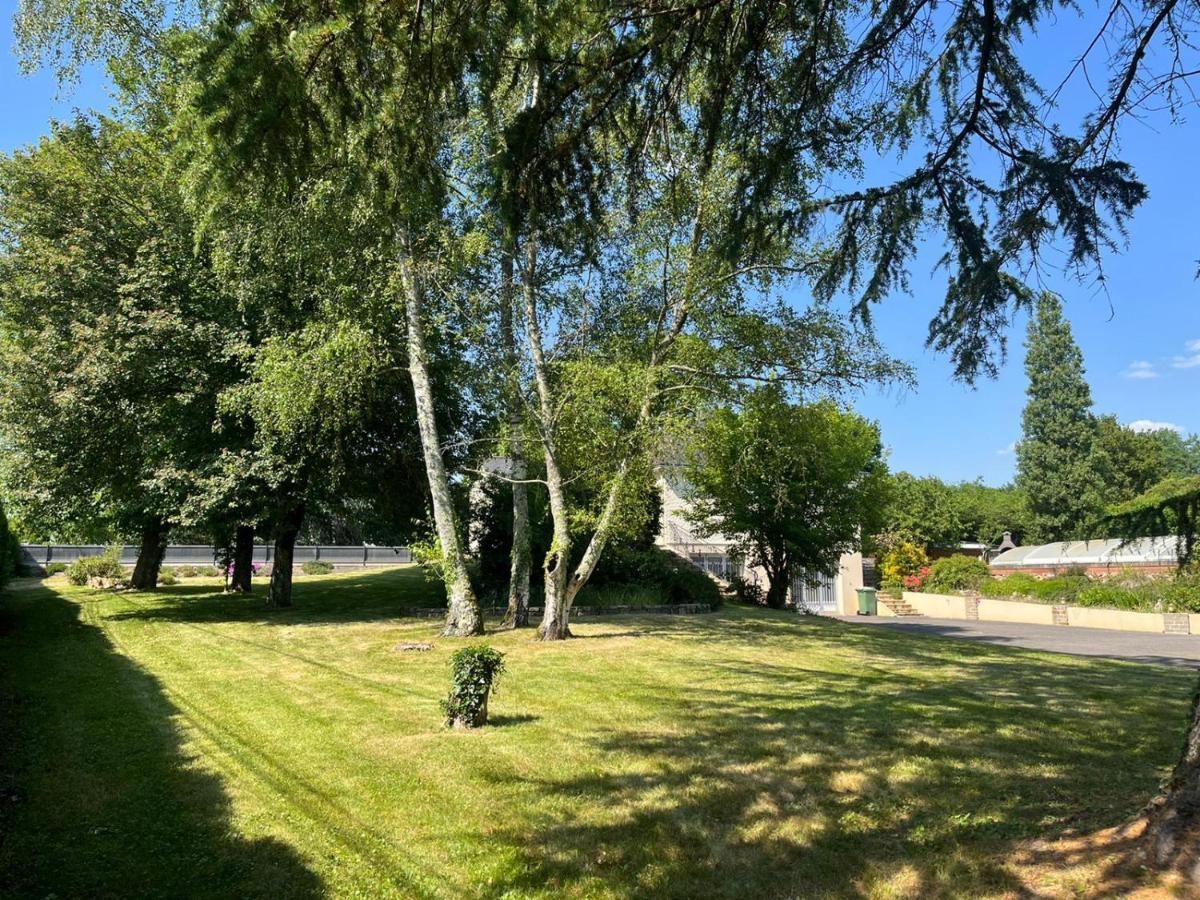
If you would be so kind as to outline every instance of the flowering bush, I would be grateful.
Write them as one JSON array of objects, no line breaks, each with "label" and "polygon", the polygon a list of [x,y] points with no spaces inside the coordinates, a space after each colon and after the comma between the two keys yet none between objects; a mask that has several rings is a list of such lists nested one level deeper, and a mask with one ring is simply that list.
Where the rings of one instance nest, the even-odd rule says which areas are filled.
[{"label": "flowering bush", "polygon": [[928,566],[922,566],[916,574],[903,576],[902,583],[904,589],[914,591],[919,590],[923,587],[930,576],[932,569]]},{"label": "flowering bush", "polygon": [[[902,588],[915,589],[921,586],[929,575],[929,562],[924,549],[911,540],[900,538],[890,541],[880,560],[880,570],[881,582],[884,589],[893,591]],[[918,579],[911,583],[907,579]]]}]

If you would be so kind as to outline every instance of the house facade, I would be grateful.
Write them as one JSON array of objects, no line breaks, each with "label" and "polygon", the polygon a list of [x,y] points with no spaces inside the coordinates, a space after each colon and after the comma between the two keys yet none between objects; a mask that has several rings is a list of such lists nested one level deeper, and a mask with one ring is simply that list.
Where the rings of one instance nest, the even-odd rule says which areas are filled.
[{"label": "house facade", "polygon": [[[662,514],[656,544],[687,559],[724,583],[738,576],[765,589],[767,584],[766,573],[759,567],[751,567],[737,554],[734,539],[726,535],[699,536],[687,518],[689,485],[683,478],[673,473],[664,473],[658,478],[662,500]],[[841,556],[837,574],[832,577],[821,575],[810,579],[798,576],[791,587],[790,601],[799,610],[822,615],[851,615],[858,609],[856,589],[864,585],[861,553],[855,552]]]}]

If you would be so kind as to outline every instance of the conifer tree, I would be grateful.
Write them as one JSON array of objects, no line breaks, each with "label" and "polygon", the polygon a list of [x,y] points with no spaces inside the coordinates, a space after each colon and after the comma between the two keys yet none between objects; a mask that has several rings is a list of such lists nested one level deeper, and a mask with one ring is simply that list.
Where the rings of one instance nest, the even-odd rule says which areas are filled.
[{"label": "conifer tree", "polygon": [[1057,297],[1047,293],[1041,296],[1027,332],[1025,367],[1028,379],[1028,401],[1022,414],[1023,436],[1017,447],[1018,485],[1027,492],[1034,535],[1038,540],[1049,541],[1089,536],[1085,531],[1098,515],[1096,477],[1090,463],[1097,432],[1090,388],[1086,380],[1083,359]]}]

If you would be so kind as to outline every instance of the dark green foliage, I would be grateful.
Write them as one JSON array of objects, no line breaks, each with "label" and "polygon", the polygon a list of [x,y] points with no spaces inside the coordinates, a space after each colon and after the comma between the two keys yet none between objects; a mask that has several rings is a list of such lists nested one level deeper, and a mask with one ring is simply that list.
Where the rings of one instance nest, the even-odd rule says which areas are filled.
[{"label": "dark green foliage", "polygon": [[1060,300],[1048,293],[1041,296],[1027,332],[1025,370],[1029,380],[1027,403],[1022,415],[1022,438],[1017,447],[1017,483],[1028,498],[1034,539],[1046,542],[1085,536],[1102,511],[1099,480],[1091,461],[1097,433],[1090,388],[1085,378],[1082,355],[1063,316]]},{"label": "dark green foliage", "polygon": [[20,548],[15,535],[10,530],[3,503],[0,503],[0,590],[2,590],[9,580],[18,573],[18,569],[20,562]]},{"label": "dark green foliage", "polygon": [[930,567],[930,574],[921,589],[933,592],[948,592],[977,589],[989,576],[989,566],[980,558],[957,554],[952,556],[935,560]]},{"label": "dark green foliage", "polygon": [[1178,539],[1177,552],[1181,567],[1193,561],[1200,543],[1200,476],[1173,476],[1158,483],[1136,498],[1110,508],[1106,521],[1127,538],[1173,535]]},{"label": "dark green foliage", "polygon": [[[607,551],[588,583],[597,587],[628,586],[649,589],[660,599],[650,601],[652,605],[663,604],[699,604],[720,605],[722,599],[718,585],[705,573],[677,555],[661,548],[615,545]],[[585,587],[576,602],[580,605],[590,605],[589,590]]]},{"label": "dark green foliage", "polygon": [[334,570],[334,566],[326,561],[316,560],[309,560],[302,564],[301,571],[307,575],[326,575],[331,574]]},{"label": "dark green foliage", "polygon": [[67,564],[62,562],[51,562],[45,566],[45,569],[47,576],[53,576],[65,572],[67,569]]},{"label": "dark green foliage", "polygon": [[484,644],[472,644],[459,649],[450,656],[452,680],[449,696],[443,705],[447,726],[473,728],[486,725],[488,718],[488,699],[496,681],[505,671],[504,654]]},{"label": "dark green foliage", "polygon": [[731,580],[731,586],[738,602],[749,605],[763,605],[765,601],[765,595],[761,587],[756,583],[741,577],[736,577]]},{"label": "dark green foliage", "polygon": [[104,579],[113,582],[120,581],[126,574],[120,562],[119,549],[114,547],[102,555],[82,557],[72,562],[67,568],[67,578],[73,585],[86,585],[91,578]]}]

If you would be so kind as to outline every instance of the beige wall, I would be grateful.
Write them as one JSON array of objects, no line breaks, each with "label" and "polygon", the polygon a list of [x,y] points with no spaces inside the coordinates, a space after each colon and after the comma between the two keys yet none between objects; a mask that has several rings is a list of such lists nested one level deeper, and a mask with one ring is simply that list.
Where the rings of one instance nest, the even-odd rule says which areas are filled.
[{"label": "beige wall", "polygon": [[1145,632],[1162,633],[1164,629],[1164,621],[1161,614],[1089,608],[1068,607],[1068,621],[1071,626]]},{"label": "beige wall", "polygon": [[[1152,633],[1164,633],[1163,614],[1101,609],[1069,606],[1067,622],[1069,626]],[[978,608],[979,620],[988,621],[1050,625],[1054,624],[1052,605],[1020,601],[980,598]],[[961,596],[932,594],[906,591],[903,595],[904,600],[922,615],[935,618],[966,619],[966,598]],[[1200,635],[1200,615],[1193,615],[1189,617],[1191,633]],[[881,604],[880,615],[891,615]]]},{"label": "beige wall", "polygon": [[952,618],[963,619],[966,615],[966,600],[962,596],[934,594],[930,593],[905,591],[902,598],[918,612],[922,615],[937,618]]},{"label": "beige wall", "polygon": [[994,621],[1053,625],[1053,609],[1051,605],[1020,601],[1001,600],[993,598],[980,598],[978,607],[979,619],[985,621]]}]

